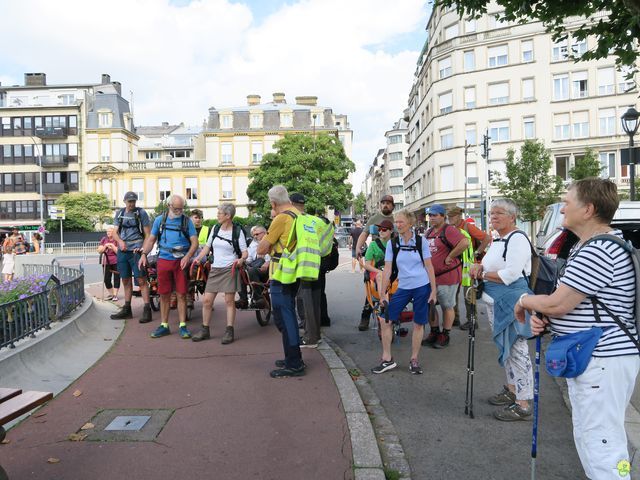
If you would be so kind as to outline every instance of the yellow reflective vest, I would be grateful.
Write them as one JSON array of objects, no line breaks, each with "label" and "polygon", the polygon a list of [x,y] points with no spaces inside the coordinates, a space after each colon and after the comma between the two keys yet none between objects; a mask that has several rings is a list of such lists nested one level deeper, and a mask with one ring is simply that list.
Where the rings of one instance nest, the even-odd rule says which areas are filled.
[{"label": "yellow reflective vest", "polygon": [[209,234],[209,227],[205,225],[203,225],[198,236],[198,242],[200,246],[204,246],[207,242]]},{"label": "yellow reflective vest", "polygon": [[[284,212],[294,217],[294,222],[289,233],[288,239],[272,275],[272,279],[284,284],[293,284],[298,280],[313,281],[318,279],[321,259],[319,241],[319,227],[325,223],[316,217],[304,214],[297,215],[289,211]],[[290,250],[290,245],[295,241],[295,247]]]},{"label": "yellow reflective vest", "polygon": [[469,242],[469,246],[462,254],[462,277],[461,286],[466,287],[471,286],[472,282],[470,275],[470,267],[474,261],[474,256],[473,243],[470,234],[463,228],[458,228],[461,233],[467,238]]}]

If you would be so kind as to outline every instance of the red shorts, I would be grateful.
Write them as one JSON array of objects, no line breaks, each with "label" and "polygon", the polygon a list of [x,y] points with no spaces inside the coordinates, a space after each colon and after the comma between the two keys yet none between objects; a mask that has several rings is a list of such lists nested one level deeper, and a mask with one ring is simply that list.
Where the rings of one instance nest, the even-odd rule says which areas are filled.
[{"label": "red shorts", "polygon": [[161,295],[171,294],[174,290],[179,294],[186,294],[188,290],[188,278],[186,272],[181,269],[180,264],[181,260],[167,260],[159,258],[157,262],[158,292]]}]

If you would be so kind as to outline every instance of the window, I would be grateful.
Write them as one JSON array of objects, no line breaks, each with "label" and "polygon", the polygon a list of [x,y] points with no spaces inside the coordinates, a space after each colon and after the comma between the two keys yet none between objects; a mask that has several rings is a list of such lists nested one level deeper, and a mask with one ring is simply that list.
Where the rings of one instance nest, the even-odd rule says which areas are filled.
[{"label": "window", "polygon": [[491,68],[500,66],[507,65],[508,61],[508,45],[502,45],[500,46],[492,47],[488,49],[488,67]]},{"label": "window", "polygon": [[392,161],[402,160],[402,152],[393,152],[389,153],[389,160]]},{"label": "window", "polygon": [[144,202],[144,179],[140,178],[136,178],[132,179],[132,191],[136,193],[140,202]]},{"label": "window", "polygon": [[474,19],[469,19],[465,21],[465,33],[472,33],[476,31],[476,20]]},{"label": "window", "polygon": [[589,111],[583,111],[581,112],[574,112],[572,115],[572,122],[573,138],[585,138],[589,136]]},{"label": "window", "polygon": [[475,54],[473,50],[472,51],[468,51],[464,52],[464,71],[467,72],[475,70]]},{"label": "window", "polygon": [[601,176],[604,178],[615,178],[615,169],[616,163],[615,152],[604,152],[599,154],[600,163],[602,168]]},{"label": "window", "polygon": [[171,179],[165,178],[161,178],[158,180],[159,184],[159,201],[166,201],[171,195]]},{"label": "window", "polygon": [[391,169],[390,171],[389,169],[389,174],[390,178],[394,178],[403,177],[403,170],[401,169]]},{"label": "window", "polygon": [[509,102],[509,82],[501,82],[503,83],[489,84],[489,104],[492,105],[505,104]]},{"label": "window", "polygon": [[470,145],[476,145],[477,141],[476,129],[476,125],[474,124],[469,124],[465,126],[465,139],[467,144]]},{"label": "window", "polygon": [[60,100],[60,104],[63,105],[73,105],[75,102],[75,95],[73,94],[62,94],[58,96]]},{"label": "window", "polygon": [[[402,194],[403,192],[403,186],[391,186],[390,189],[390,193],[394,195]],[[396,208],[398,208],[397,206],[396,204]]]},{"label": "window", "polygon": [[444,33],[444,37],[445,41],[455,37],[458,36],[459,32],[459,25],[456,23],[445,28]]},{"label": "window", "polygon": [[573,39],[572,45],[571,46],[572,54],[575,56],[580,56],[587,52],[587,43],[586,39],[581,40]]},{"label": "window", "polygon": [[526,40],[521,42],[521,54],[522,52],[521,61],[524,63],[532,62],[534,60],[533,47],[533,40]]},{"label": "window", "polygon": [[225,142],[221,143],[221,164],[224,165],[229,165],[233,163],[232,144],[231,142]]},{"label": "window", "polygon": [[394,144],[401,143],[402,141],[402,135],[393,135],[389,137],[389,144]]},{"label": "window", "polygon": [[442,79],[452,75],[451,58],[452,57],[446,57],[438,62],[439,74],[439,78]]},{"label": "window", "polygon": [[452,191],[454,188],[454,169],[453,165],[440,166],[440,191]]},{"label": "window", "polygon": [[78,144],[74,143],[69,143],[68,146],[69,161],[77,161],[78,151]]},{"label": "window", "polygon": [[229,199],[233,198],[233,179],[234,178],[226,176],[228,177],[221,177],[221,181],[222,197],[224,199]]},{"label": "window", "polygon": [[510,135],[509,120],[504,120],[502,121],[498,121],[490,122],[489,127],[489,136],[491,137],[491,141],[493,142],[510,141]]},{"label": "window", "polygon": [[565,100],[569,99],[568,74],[562,74],[560,75],[553,75],[553,100]]},{"label": "window", "polygon": [[525,117],[523,120],[523,135],[525,139],[531,139],[535,138],[535,118],[533,117]]},{"label": "window", "polygon": [[476,102],[475,87],[468,87],[464,89],[465,101],[465,108],[469,109],[477,107],[476,106]]},{"label": "window", "polygon": [[570,127],[569,114],[567,113],[565,114],[558,114],[554,115],[554,139],[559,140],[570,139]]},{"label": "window", "polygon": [[615,89],[615,74],[614,67],[608,67],[606,68],[602,68],[598,70],[598,95],[604,95],[613,94]]},{"label": "window", "polygon": [[250,128],[262,128],[263,118],[262,114],[251,114],[250,117]]},{"label": "window", "polygon": [[[103,113],[98,113],[98,119],[99,127],[104,128],[106,128],[111,127],[112,121],[112,114],[109,112],[101,112]],[[57,125],[52,125],[55,126]]]},{"label": "window", "polygon": [[198,200],[198,179],[194,177],[186,177],[185,180],[185,196],[186,200]]},{"label": "window", "polygon": [[534,87],[534,79],[532,78],[522,79],[522,101],[529,101],[534,100],[535,96]]},{"label": "window", "polygon": [[[625,93],[635,89],[635,83],[632,76],[628,80],[627,78],[628,75],[632,75],[632,71],[631,67],[626,66],[617,72],[618,82],[618,93]],[[28,128],[25,121],[25,129]]]},{"label": "window", "polygon": [[564,180],[568,180],[569,161],[569,157],[565,156],[560,156],[555,158],[555,162],[556,166],[555,174]]},{"label": "window", "polygon": [[552,47],[552,61],[559,61],[566,60],[568,56],[568,52],[567,51],[568,47],[568,43],[567,38],[557,43],[554,43]]},{"label": "window", "polygon": [[281,113],[280,115],[281,127],[284,128],[289,128],[293,126],[293,114],[291,113]]},{"label": "window", "polygon": [[149,152],[145,152],[145,158],[148,160],[155,160],[160,159],[160,151],[147,151]]},{"label": "window", "polygon": [[448,149],[453,147],[453,129],[451,128],[448,128],[440,130],[440,139],[441,149]]},{"label": "window", "polygon": [[313,114],[312,112],[311,120],[312,126],[319,127],[323,126],[324,124],[323,112],[315,112]]},{"label": "window", "polygon": [[505,12],[500,12],[488,16],[489,24],[489,28],[491,29],[500,28],[504,27],[508,25],[508,23],[505,19],[501,18],[504,13]]},{"label": "window", "polygon": [[581,72],[573,72],[571,76],[572,88],[572,98],[584,98],[588,96],[588,71],[583,71]]},{"label": "window", "polygon": [[616,125],[615,108],[610,108],[606,109],[600,109],[598,114],[599,120],[599,135],[615,135],[616,131],[615,126]]},{"label": "window", "polygon": [[102,162],[109,162],[110,160],[110,140],[108,139],[101,139],[100,146],[100,157]]},{"label": "window", "polygon": [[[467,164],[467,183],[477,183],[478,177],[477,179],[478,175],[477,163],[473,162]],[[475,181],[470,181],[471,179],[475,179]]]},{"label": "window", "polygon": [[439,101],[440,113],[443,114],[448,113],[452,111],[452,92],[449,92],[439,95]]},{"label": "window", "polygon": [[263,145],[261,141],[256,141],[258,142],[251,142],[252,159],[252,163],[255,164],[260,164],[262,160],[263,152]]}]

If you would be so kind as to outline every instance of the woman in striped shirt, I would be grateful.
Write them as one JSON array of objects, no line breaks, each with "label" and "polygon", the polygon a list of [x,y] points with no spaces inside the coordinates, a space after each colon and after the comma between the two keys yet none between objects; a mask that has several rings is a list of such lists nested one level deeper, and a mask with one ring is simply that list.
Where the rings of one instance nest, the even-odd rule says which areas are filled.
[{"label": "woman in striped shirt", "polygon": [[591,298],[603,303],[625,324],[633,335],[637,336],[634,317],[636,287],[634,269],[630,255],[620,246],[606,239],[593,241],[581,247],[594,236],[606,233],[622,237],[622,233],[609,225],[618,207],[619,201],[615,183],[605,179],[591,178],[578,181],[570,187],[565,199],[563,226],[575,233],[579,238],[568,259],[565,271],[559,281],[557,290],[551,295],[522,296],[515,310],[517,318],[523,322],[525,310],[538,313],[530,318],[534,335],[542,333],[546,325],[550,325],[552,333],[559,336],[596,327],[605,329],[584,372],[575,378],[566,378],[571,402],[575,445],[587,477],[593,479],[618,479],[629,471],[626,433],[624,428],[625,410],[631,398],[640,365],[640,357],[634,343],[604,309],[600,308],[598,323]]}]

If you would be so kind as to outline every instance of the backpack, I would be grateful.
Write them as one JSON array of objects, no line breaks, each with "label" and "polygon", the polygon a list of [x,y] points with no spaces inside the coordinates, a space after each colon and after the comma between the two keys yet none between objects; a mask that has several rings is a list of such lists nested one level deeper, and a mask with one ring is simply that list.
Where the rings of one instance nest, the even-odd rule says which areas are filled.
[{"label": "backpack", "polygon": [[[136,221],[136,227],[130,226],[126,226],[123,228],[137,228],[144,239],[145,234],[142,225],[140,217],[140,213],[141,207],[135,207],[134,212],[134,217]],[[118,218],[118,232],[122,232],[123,216],[126,211],[126,208],[122,208],[119,213]]]},{"label": "backpack", "polygon": [[339,258],[338,243],[335,237],[332,242],[332,247],[330,253],[321,258],[320,267],[320,271],[323,273],[327,273],[334,270],[338,266],[339,262]]},{"label": "backpack", "polygon": [[[186,215],[182,214],[181,217],[181,225],[180,230],[183,236],[190,242],[189,229],[189,219]],[[159,227],[158,238],[158,242],[160,243],[163,233],[164,235],[165,230],[169,230],[176,231],[176,228],[166,227],[166,223],[168,218],[168,214],[166,213],[162,215],[162,220]]]},{"label": "backpack", "polygon": [[413,252],[417,251],[419,253],[422,265],[424,262],[422,247],[422,240],[423,240],[421,235],[416,234],[415,237],[416,241],[416,245],[412,246],[408,245],[400,245],[400,234],[389,241],[391,241],[393,257],[392,260],[392,269],[390,279],[390,284],[396,280],[398,276],[397,257],[400,251],[408,251]]},{"label": "backpack", "polygon": [[530,245],[531,257],[531,274],[528,278],[524,271],[522,273],[528,283],[530,288],[535,294],[544,295],[549,295],[555,291],[558,277],[558,271],[556,262],[544,256],[539,256],[525,232],[516,229],[505,241],[505,245],[502,259],[506,261],[507,250],[509,242],[513,235],[517,233],[524,235]]},{"label": "backpack", "polygon": [[[433,238],[440,239],[445,246],[451,251],[456,247],[450,243],[446,237],[446,231],[448,227],[458,228],[454,226],[449,224],[445,224],[437,237],[430,237],[430,235],[433,231],[433,226],[428,230],[425,235],[426,238]],[[464,252],[456,257],[459,263],[452,267],[436,274],[436,278],[437,277],[455,270],[460,267],[464,265],[463,256]],[[460,231],[460,229],[457,230]]]},{"label": "backpack", "polygon": [[218,238],[232,245],[235,253],[238,258],[242,258],[242,252],[240,248],[239,240],[241,232],[244,235],[246,243],[247,238],[243,228],[238,224],[232,222],[232,239],[230,240],[219,236],[221,224],[216,224],[213,231],[212,235],[209,240],[207,244],[211,249],[215,238]]}]

